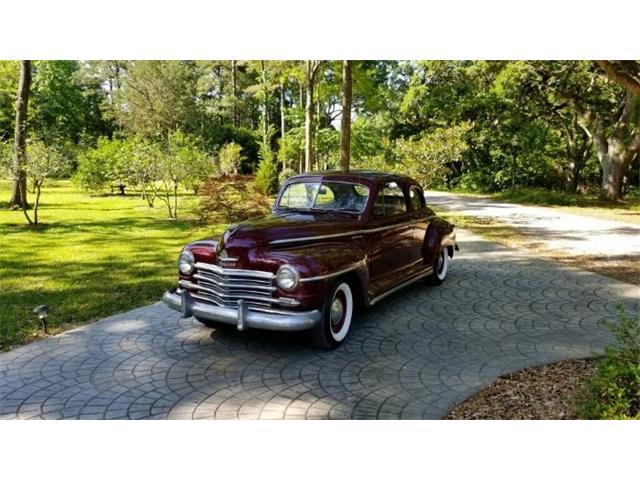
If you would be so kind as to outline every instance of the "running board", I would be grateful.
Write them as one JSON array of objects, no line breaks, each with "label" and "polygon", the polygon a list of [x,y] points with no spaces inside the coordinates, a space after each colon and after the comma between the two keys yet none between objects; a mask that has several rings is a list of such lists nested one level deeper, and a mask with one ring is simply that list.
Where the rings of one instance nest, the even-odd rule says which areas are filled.
[{"label": "running board", "polygon": [[427,269],[421,272],[415,276],[391,289],[374,298],[370,301],[370,305],[374,305],[374,304],[390,295],[407,286],[415,282],[424,278],[434,271],[432,267],[428,267]]}]

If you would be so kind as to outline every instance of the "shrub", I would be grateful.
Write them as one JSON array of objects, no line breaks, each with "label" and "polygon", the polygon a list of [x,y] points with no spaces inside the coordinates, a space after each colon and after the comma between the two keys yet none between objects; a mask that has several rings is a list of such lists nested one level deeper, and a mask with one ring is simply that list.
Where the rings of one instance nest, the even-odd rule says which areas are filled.
[{"label": "shrub", "polygon": [[604,325],[613,333],[615,340],[614,344],[606,348],[604,357],[598,365],[595,376],[588,382],[578,401],[577,412],[581,417],[591,419],[640,419],[640,317],[627,315],[623,307],[619,306],[619,323],[603,321]]},{"label": "shrub", "polygon": [[219,169],[223,175],[237,175],[242,161],[243,162],[242,147],[234,142],[223,144],[218,153]]},{"label": "shrub", "polygon": [[219,178],[207,180],[200,189],[201,199],[199,215],[202,222],[238,222],[260,217],[268,213],[271,205],[269,198],[258,190],[255,184],[254,177],[249,175],[243,175],[231,176],[227,175]]},{"label": "shrub", "polygon": [[262,144],[259,151],[260,162],[255,181],[257,189],[264,195],[271,195],[277,192],[279,184],[277,164],[272,151],[268,144]]}]

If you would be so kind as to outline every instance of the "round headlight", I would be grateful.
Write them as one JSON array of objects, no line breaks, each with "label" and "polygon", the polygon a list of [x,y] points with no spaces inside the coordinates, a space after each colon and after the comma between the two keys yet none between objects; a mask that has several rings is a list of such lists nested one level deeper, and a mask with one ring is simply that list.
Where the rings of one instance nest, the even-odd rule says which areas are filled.
[{"label": "round headlight", "polygon": [[195,258],[191,252],[187,251],[183,251],[179,256],[178,265],[179,271],[183,274],[187,275],[191,273],[194,269]]},{"label": "round headlight", "polygon": [[289,291],[293,290],[299,283],[299,274],[297,270],[293,267],[288,265],[282,265],[279,269],[276,275],[276,278],[278,285],[282,290]]}]

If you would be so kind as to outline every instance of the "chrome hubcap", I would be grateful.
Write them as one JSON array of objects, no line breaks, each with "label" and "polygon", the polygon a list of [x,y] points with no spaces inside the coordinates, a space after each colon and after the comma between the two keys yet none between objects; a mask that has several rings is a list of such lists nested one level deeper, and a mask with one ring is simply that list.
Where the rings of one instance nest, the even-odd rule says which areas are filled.
[{"label": "chrome hubcap", "polygon": [[338,325],[341,321],[343,316],[344,310],[344,304],[341,298],[335,297],[331,305],[331,312],[330,317],[332,325]]}]

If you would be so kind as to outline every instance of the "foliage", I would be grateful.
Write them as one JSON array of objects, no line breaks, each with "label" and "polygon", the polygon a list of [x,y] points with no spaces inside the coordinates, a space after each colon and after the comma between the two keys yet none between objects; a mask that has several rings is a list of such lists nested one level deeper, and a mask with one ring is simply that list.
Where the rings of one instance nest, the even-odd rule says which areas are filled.
[{"label": "foliage", "polygon": [[237,222],[259,217],[268,213],[270,206],[270,199],[258,190],[254,177],[246,175],[225,175],[219,178],[209,180],[201,187],[201,202],[199,212],[200,220],[207,223],[216,222]]},{"label": "foliage", "polygon": [[157,165],[159,173],[159,182],[153,182],[151,186],[160,199],[164,202],[168,209],[169,217],[178,219],[178,191],[181,186],[189,186],[196,192],[202,182],[212,174],[214,169],[213,161],[205,152],[200,149],[198,139],[179,130],[169,133],[167,144],[157,159]]},{"label": "foliage", "polygon": [[80,62],[65,60],[39,61],[34,63],[33,83],[30,96],[29,107],[30,128],[41,138],[49,143],[64,141],[69,141],[75,144],[91,142],[100,135],[109,135],[113,129],[110,123],[101,116],[100,106],[104,98],[104,93],[98,81],[81,81],[79,76]]},{"label": "foliage", "polygon": [[0,177],[4,176],[9,177],[11,176],[12,166],[12,160],[13,148],[9,143],[0,141]]},{"label": "foliage", "polygon": [[460,160],[467,147],[463,136],[470,128],[470,124],[462,124],[449,128],[437,128],[417,139],[398,139],[395,143],[394,151],[397,159],[406,173],[413,177],[426,188],[435,188],[444,186],[451,171],[450,166]]},{"label": "foliage", "polygon": [[256,188],[264,195],[272,195],[278,192],[279,185],[278,170],[276,161],[270,145],[263,143],[260,148],[259,157],[260,155],[260,161],[255,180]]},{"label": "foliage", "polygon": [[178,61],[136,61],[131,63],[123,80],[123,86],[115,99],[121,107],[117,109],[119,120],[128,131],[157,139],[166,139],[169,133],[179,129],[188,131],[193,129],[197,118],[196,94],[197,86],[197,70],[194,62]]},{"label": "foliage", "polygon": [[220,148],[218,154],[218,168],[221,174],[224,175],[238,174],[243,158],[242,151],[242,147],[234,142],[226,143]]},{"label": "foliage", "polygon": [[[621,124],[620,113],[626,90],[596,62],[582,61],[353,61],[351,167],[389,170],[416,175],[432,187],[494,192],[526,188],[586,193],[600,188],[608,150],[597,147],[596,138],[605,141],[602,145],[617,146],[626,169],[622,193],[627,194],[631,186],[640,185],[640,156],[633,156],[640,115],[637,111]],[[178,174],[169,151],[170,137],[178,131],[194,139],[197,152],[216,153],[216,163],[222,173],[257,174],[265,191],[274,191],[276,180],[304,167],[306,61],[34,61],[29,118],[29,133],[55,145],[78,167],[77,180],[94,191],[112,187],[142,189],[142,195],[153,204],[154,187],[162,189],[166,176],[181,176],[180,187],[197,189],[211,168],[203,162],[181,162],[180,171],[189,168],[191,173]],[[315,119],[311,135],[316,154],[312,169],[330,169],[338,167],[340,106],[341,61],[322,61],[316,73],[312,108]],[[18,70],[16,61],[0,61],[0,142],[12,140]],[[636,70],[640,62],[612,63],[613,67]],[[261,144],[273,149],[278,138],[277,162]]]},{"label": "foliage", "polygon": [[640,315],[631,316],[626,313],[624,307],[618,305],[619,317],[618,323],[603,321],[604,325],[613,333],[615,340],[614,344],[606,348],[605,356],[599,363],[596,374],[588,383],[579,402],[578,412],[581,417],[591,419],[640,419]]},{"label": "foliage", "polygon": [[[39,221],[39,210],[42,187],[45,182],[51,178],[61,177],[68,174],[70,167],[70,160],[60,150],[54,147],[47,145],[40,140],[32,140],[27,145],[27,161],[25,165],[25,172],[34,192],[36,197],[33,207],[33,224],[38,225]],[[30,216],[25,209],[24,213],[30,223],[32,223]]]},{"label": "foliage", "polygon": [[200,146],[201,142],[198,138],[178,130],[168,134],[167,143],[146,139],[139,135],[134,135],[127,138],[110,140],[105,138],[99,138],[96,147],[86,151],[79,157],[79,165],[73,180],[89,190],[102,190],[106,188],[118,187],[124,196],[126,186],[139,188],[143,196],[152,207],[155,198],[161,199],[167,207],[170,217],[177,218],[178,198],[179,187],[188,187],[196,192],[203,181],[207,179],[214,171],[214,161]]},{"label": "foliage", "polygon": [[19,70],[19,62],[12,60],[0,60],[0,142],[9,140],[13,137],[13,133],[15,117],[15,98],[18,84]]},{"label": "foliage", "polygon": [[[112,140],[102,137],[98,139],[95,148],[85,150],[78,158],[78,167],[74,177],[74,181],[86,189],[96,191],[115,186],[125,186],[130,178],[130,172],[126,165],[124,151],[125,153],[124,140]],[[124,195],[124,187],[120,190]]]}]

